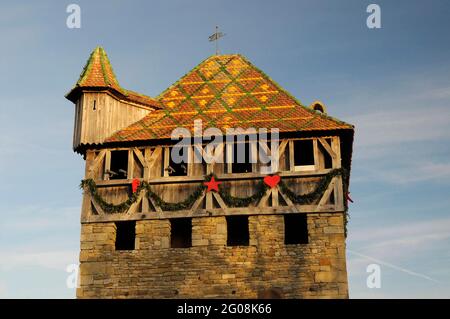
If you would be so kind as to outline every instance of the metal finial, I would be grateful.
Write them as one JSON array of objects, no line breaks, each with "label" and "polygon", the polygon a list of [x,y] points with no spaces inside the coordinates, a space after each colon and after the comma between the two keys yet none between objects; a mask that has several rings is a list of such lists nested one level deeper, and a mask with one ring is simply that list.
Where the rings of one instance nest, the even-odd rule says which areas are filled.
[{"label": "metal finial", "polygon": [[225,34],[221,32],[219,32],[219,28],[220,27],[216,26],[216,31],[213,35],[209,36],[209,41],[211,42],[215,41],[216,49],[216,53],[214,54],[218,55],[219,53],[218,41],[221,37],[225,36]]}]

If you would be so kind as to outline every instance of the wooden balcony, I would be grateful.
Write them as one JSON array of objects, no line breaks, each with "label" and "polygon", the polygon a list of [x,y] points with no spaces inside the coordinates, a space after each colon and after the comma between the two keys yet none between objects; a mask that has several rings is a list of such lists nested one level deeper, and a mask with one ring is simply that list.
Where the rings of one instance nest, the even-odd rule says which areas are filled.
[{"label": "wooden balcony", "polygon": [[[187,210],[163,210],[142,190],[137,199],[126,211],[119,213],[108,213],[94,199],[88,191],[84,193],[81,222],[98,222],[127,220],[158,219],[209,216],[267,214],[338,212],[344,212],[344,201],[343,180],[341,175],[335,175],[330,181],[320,196],[307,204],[295,204],[279,185],[267,189],[262,197],[245,207],[234,207],[226,204],[220,193],[203,191],[201,196]],[[189,164],[187,176],[164,176],[164,168],[167,163],[168,146],[158,146],[141,149],[133,148],[129,150],[127,176],[123,179],[109,179],[104,173],[111,160],[111,150],[91,151],[87,153],[86,164],[86,178],[94,179],[100,196],[108,203],[118,204],[128,199],[131,194],[131,183],[136,179],[147,184],[165,202],[176,203],[184,200],[206,181],[200,164]],[[280,145],[280,171],[277,173],[286,187],[293,193],[301,195],[314,191],[321,180],[334,170],[340,168],[339,137],[330,137],[327,142],[324,138],[314,139],[314,169],[310,171],[295,171],[293,166],[294,140],[283,140]],[[223,188],[232,196],[241,198],[253,195],[266,174],[256,173],[226,173],[226,164],[210,163],[203,171],[213,172]],[[324,168],[324,156],[326,152],[331,159],[331,167]]]}]

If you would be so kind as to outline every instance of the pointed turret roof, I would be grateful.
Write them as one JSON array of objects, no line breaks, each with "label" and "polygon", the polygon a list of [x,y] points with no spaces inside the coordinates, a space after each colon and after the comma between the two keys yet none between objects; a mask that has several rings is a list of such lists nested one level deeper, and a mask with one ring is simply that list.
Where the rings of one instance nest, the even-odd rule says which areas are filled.
[{"label": "pointed turret roof", "polygon": [[172,130],[178,127],[183,127],[188,129],[192,132],[195,120],[199,119],[203,120],[203,128],[216,127],[225,132],[227,128],[279,128],[280,132],[308,131],[346,129],[353,130],[353,126],[321,113],[303,105],[270,78],[241,55],[215,55],[206,59],[157,97],[161,105],[162,109],[150,113],[141,120],[117,132],[105,141],[110,142],[134,141],[155,139],[170,138]]},{"label": "pointed turret roof", "polygon": [[122,88],[119,84],[108,57],[105,51],[102,47],[97,47],[92,52],[78,80],[73,88],[65,97],[74,102],[76,102],[82,89],[107,90],[122,99],[132,102],[155,108],[159,108],[159,103],[154,99],[148,96]]}]

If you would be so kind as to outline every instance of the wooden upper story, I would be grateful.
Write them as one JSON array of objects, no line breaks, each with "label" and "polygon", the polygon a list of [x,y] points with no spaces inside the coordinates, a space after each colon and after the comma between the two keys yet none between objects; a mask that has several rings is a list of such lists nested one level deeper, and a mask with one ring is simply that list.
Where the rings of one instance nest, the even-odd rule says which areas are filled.
[{"label": "wooden upper story", "polygon": [[[252,143],[245,143],[245,150],[251,154],[244,163],[236,163],[232,161],[233,153],[237,151],[238,143],[222,143],[214,149],[215,160],[210,163],[195,161],[193,157],[205,151],[205,145],[191,145],[183,147],[188,159],[187,163],[174,163],[170,154],[174,145],[142,146],[88,150],[86,154],[86,173],[85,178],[94,180],[99,194],[105,201],[116,205],[125,201],[132,195],[132,184],[134,180],[148,183],[152,190],[164,201],[170,203],[183,202],[205,182],[205,176],[213,173],[228,195],[238,198],[246,198],[258,192],[258,186],[267,174],[261,173],[261,168],[268,165],[251,157],[262,149],[264,154],[271,155],[270,144],[263,141]],[[233,207],[223,198],[221,193],[203,190],[201,195],[186,209],[164,211],[162,207],[144,191],[140,193],[136,201],[127,209],[120,213],[111,214],[104,210],[89,192],[85,192],[82,220],[86,222],[91,221],[184,217],[238,214],[253,214],[299,212],[343,212],[345,208],[345,185],[348,181],[348,176],[341,174],[332,176],[322,192],[309,203],[295,203],[280,185],[266,189],[263,196],[244,207]],[[314,192],[329,174],[343,168],[341,157],[341,136],[324,136],[322,137],[292,138],[280,139],[278,155],[279,166],[275,174],[280,176],[284,186],[297,195],[303,195]]]},{"label": "wooden upper story", "polygon": [[[209,57],[154,99],[120,87],[104,50],[98,47],[92,54],[76,85],[66,97],[75,104],[74,150],[86,158],[85,180],[92,180],[91,186],[95,184],[95,194],[87,190],[83,196],[82,222],[97,221],[239,214],[273,214],[291,212],[343,212],[345,208],[346,189],[348,184],[353,140],[353,126],[327,115],[325,106],[317,101],[307,107],[303,105],[261,71],[240,55],[222,55]],[[277,159],[278,166],[270,173],[280,176],[281,182],[272,188],[261,183],[268,173],[262,171],[261,154],[275,156],[273,144],[261,139],[254,142],[223,142],[214,148],[215,161],[206,163],[200,159],[207,143],[195,141],[184,147],[186,158],[185,163],[175,163],[169,154],[177,141],[170,138],[173,131],[181,128],[195,136],[195,121],[202,121],[204,132],[214,127],[224,134],[230,128],[279,130]],[[220,183],[220,192],[199,189],[212,173]],[[234,155],[242,144],[246,154],[244,163],[236,163]],[[134,194],[132,184],[137,180],[147,188]],[[249,197],[249,201],[239,201]],[[120,209],[113,208],[120,204]]]}]

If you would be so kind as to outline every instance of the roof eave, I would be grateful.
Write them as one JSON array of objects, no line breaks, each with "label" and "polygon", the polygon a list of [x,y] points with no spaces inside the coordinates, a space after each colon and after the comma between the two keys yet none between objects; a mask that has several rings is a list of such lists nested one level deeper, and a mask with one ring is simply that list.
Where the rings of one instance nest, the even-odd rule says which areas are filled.
[{"label": "roof eave", "polygon": [[108,91],[114,96],[122,100],[130,102],[154,109],[159,109],[161,108],[158,101],[154,99],[154,103],[147,103],[131,99],[127,96],[121,92],[112,87],[106,86],[84,87],[77,85],[65,95],[65,98],[69,100],[74,103],[76,103],[80,96],[83,91]]}]

